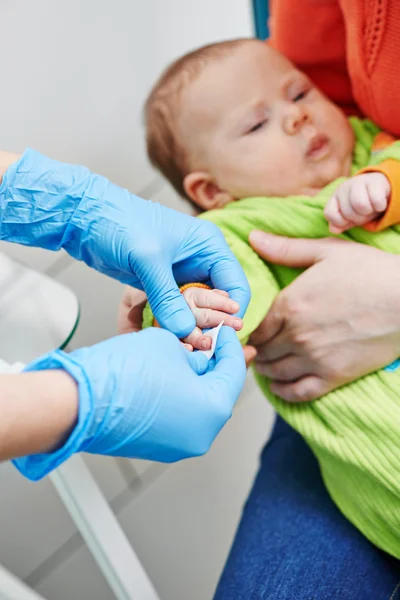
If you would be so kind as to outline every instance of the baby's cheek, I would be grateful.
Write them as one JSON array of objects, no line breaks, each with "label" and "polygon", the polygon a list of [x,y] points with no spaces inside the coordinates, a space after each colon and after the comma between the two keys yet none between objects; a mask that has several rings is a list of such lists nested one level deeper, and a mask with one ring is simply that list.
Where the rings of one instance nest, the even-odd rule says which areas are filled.
[{"label": "baby's cheek", "polygon": [[239,199],[253,195],[267,195],[266,184],[269,178],[266,175],[267,162],[264,158],[265,152],[255,152],[250,148],[248,144],[243,144],[233,153],[218,161],[215,165],[214,171],[218,186],[223,190],[230,193],[234,199]]}]

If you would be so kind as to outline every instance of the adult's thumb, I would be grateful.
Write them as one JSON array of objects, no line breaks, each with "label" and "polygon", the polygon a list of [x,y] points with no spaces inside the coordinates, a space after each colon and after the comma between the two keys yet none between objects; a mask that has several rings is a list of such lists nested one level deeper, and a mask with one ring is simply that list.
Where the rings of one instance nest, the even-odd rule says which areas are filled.
[{"label": "adult's thumb", "polygon": [[267,261],[276,264],[285,265],[291,267],[309,267],[323,259],[327,254],[331,248],[335,248],[339,245],[349,243],[341,240],[327,238],[321,239],[301,239],[289,238],[275,235],[256,230],[250,233],[249,240],[252,247],[257,253],[261,257]]},{"label": "adult's thumb", "polygon": [[160,273],[158,277],[147,285],[143,281],[143,286],[148,296],[150,306],[156,319],[162,328],[166,329],[172,332],[180,338],[185,337],[192,332],[196,325],[195,318],[177,285],[170,270],[166,269],[164,273]]}]

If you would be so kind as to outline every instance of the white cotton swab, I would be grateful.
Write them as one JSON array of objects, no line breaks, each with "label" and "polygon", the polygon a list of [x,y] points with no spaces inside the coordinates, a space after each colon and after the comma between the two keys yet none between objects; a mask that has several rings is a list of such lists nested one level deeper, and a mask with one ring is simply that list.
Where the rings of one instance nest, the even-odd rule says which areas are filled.
[{"label": "white cotton swab", "polygon": [[212,345],[210,349],[208,350],[200,350],[206,357],[209,361],[211,359],[214,354],[219,332],[224,322],[223,320],[218,326],[212,329],[206,333],[206,335],[212,338]]}]

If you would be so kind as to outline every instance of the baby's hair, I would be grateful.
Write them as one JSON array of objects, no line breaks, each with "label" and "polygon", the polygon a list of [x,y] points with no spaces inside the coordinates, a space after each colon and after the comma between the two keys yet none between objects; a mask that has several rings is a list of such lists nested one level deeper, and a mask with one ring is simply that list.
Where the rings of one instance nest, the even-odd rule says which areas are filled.
[{"label": "baby's hair", "polygon": [[210,60],[227,56],[240,45],[255,41],[250,39],[243,38],[215,43],[201,47],[187,54],[173,62],[164,72],[153,88],[145,104],[145,116],[147,151],[150,161],[165,177],[182,197],[186,197],[183,185],[184,178],[189,172],[189,167],[186,149],[179,138],[177,124],[177,119],[180,109],[180,97],[183,90],[199,76]]}]

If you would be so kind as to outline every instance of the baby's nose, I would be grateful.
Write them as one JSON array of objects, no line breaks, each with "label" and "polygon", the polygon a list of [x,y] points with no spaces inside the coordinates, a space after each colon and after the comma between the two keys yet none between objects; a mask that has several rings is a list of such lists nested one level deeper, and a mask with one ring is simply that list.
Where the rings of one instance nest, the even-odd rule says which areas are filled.
[{"label": "baby's nose", "polygon": [[302,127],[310,122],[310,118],[307,112],[302,110],[291,113],[284,118],[284,128],[285,132],[289,135],[293,135],[297,133]]}]

